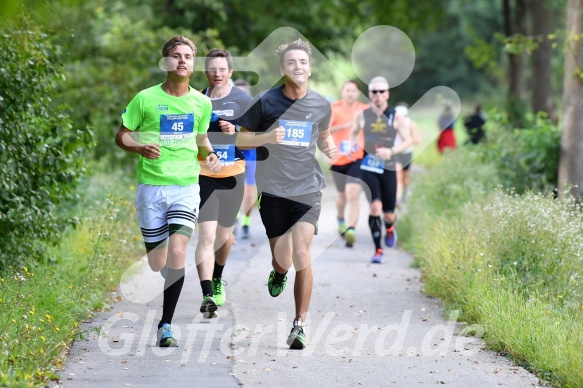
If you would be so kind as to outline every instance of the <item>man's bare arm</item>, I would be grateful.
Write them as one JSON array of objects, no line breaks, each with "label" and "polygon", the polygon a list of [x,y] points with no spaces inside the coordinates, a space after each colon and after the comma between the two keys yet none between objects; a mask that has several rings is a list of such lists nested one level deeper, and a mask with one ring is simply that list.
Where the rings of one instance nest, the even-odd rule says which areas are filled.
[{"label": "man's bare arm", "polygon": [[254,133],[243,127],[241,127],[236,142],[236,146],[240,149],[246,150],[256,148],[262,146],[266,144],[277,144],[283,141],[285,130],[283,127],[278,127],[267,133],[261,134]]},{"label": "man's bare arm", "polygon": [[134,131],[131,131],[122,124],[119,129],[116,135],[115,140],[116,145],[127,152],[136,153],[146,158],[151,159],[155,159],[159,158],[161,154],[159,144],[142,144],[135,140],[134,136],[140,135]]}]

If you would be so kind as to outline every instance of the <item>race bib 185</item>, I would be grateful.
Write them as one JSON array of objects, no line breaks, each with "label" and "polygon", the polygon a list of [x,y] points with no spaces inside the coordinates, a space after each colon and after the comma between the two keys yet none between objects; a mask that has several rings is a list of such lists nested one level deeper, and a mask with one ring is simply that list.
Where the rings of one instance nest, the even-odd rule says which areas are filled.
[{"label": "race bib 185", "polygon": [[299,121],[279,119],[279,125],[285,129],[284,140],[279,144],[283,144],[297,146],[309,146],[313,126],[313,122]]}]

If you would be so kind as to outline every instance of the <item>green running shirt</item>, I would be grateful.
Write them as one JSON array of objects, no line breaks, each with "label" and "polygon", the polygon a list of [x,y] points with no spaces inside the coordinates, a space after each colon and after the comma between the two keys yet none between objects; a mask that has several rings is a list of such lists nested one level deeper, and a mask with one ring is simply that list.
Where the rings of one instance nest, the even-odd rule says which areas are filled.
[{"label": "green running shirt", "polygon": [[128,105],[122,114],[122,123],[125,127],[134,132],[133,139],[142,144],[160,144],[161,157],[157,159],[147,159],[140,155],[137,167],[137,177],[139,183],[162,186],[173,185],[183,186],[198,183],[200,165],[197,159],[198,149],[196,142],[196,135],[207,133],[212,111],[212,105],[210,99],[191,87],[186,95],[179,97],[168,95],[162,88],[162,83],[139,92]]}]

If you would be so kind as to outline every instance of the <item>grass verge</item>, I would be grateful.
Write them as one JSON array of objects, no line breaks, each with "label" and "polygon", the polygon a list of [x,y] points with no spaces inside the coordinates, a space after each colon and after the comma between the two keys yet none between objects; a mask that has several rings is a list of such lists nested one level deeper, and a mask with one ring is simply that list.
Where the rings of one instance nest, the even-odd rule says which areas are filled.
[{"label": "grass verge", "polygon": [[462,313],[459,319],[484,326],[484,340],[491,348],[507,355],[553,385],[570,387],[583,386],[583,374],[581,352],[583,345],[583,284],[581,265],[583,254],[583,228],[580,208],[570,200],[529,192],[519,195],[510,190],[496,189],[496,175],[490,166],[481,162],[474,149],[464,149],[446,156],[441,164],[418,178],[414,184],[406,215],[399,221],[405,247],[413,252],[423,272],[426,293],[443,299],[448,309],[459,309]]},{"label": "grass verge", "polygon": [[137,260],[141,239],[135,218],[131,179],[120,174],[98,173],[85,182],[82,197],[74,211],[81,221],[77,228],[66,231],[61,244],[53,249],[56,261],[45,265],[31,264],[16,268],[10,267],[0,275],[0,308],[3,312],[0,317],[0,386],[46,386],[49,381],[59,378],[54,372],[65,360],[67,350],[72,340],[84,334],[79,331],[80,322],[87,319],[93,311],[104,308],[113,301],[108,300],[108,291],[115,289],[124,268]]}]

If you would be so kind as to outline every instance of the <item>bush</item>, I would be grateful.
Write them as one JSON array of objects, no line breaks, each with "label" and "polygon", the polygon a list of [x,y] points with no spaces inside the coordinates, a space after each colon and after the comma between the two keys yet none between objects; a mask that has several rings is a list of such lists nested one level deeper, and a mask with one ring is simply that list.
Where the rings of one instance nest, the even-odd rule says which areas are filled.
[{"label": "bush", "polygon": [[525,128],[512,128],[504,115],[494,112],[487,122],[487,142],[478,148],[482,151],[484,163],[490,163],[496,166],[501,183],[504,187],[513,188],[520,194],[529,189],[538,192],[546,192],[554,190],[557,186],[560,151],[560,129],[546,117],[541,115],[528,119]]},{"label": "bush", "polygon": [[86,130],[74,129],[64,107],[55,105],[58,84],[63,78],[58,57],[58,48],[52,45],[47,36],[24,22],[21,28],[0,31],[0,48],[3,54],[0,59],[0,174],[3,178],[0,183],[0,270],[9,264],[29,258],[40,260],[46,259],[44,254],[46,246],[57,242],[65,226],[75,222],[60,215],[60,205],[74,198],[78,178],[85,173],[84,157],[91,145],[91,132]]}]

